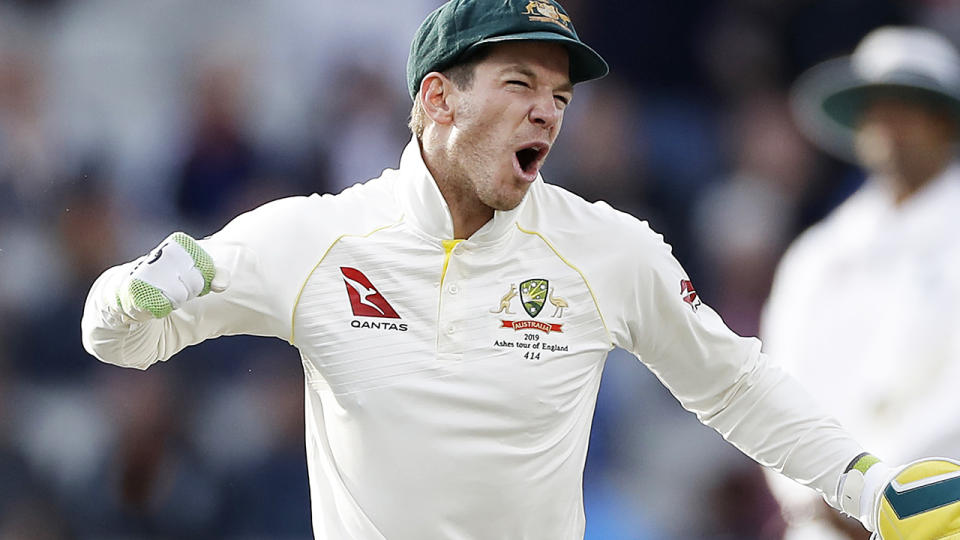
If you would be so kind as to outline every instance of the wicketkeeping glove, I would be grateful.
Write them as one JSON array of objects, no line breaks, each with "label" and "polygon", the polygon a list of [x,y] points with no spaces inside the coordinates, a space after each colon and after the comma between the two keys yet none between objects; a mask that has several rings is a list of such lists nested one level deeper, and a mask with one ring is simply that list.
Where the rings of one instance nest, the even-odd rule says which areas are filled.
[{"label": "wicketkeeping glove", "polygon": [[117,304],[124,313],[138,321],[165,317],[191,299],[213,292],[222,292],[229,285],[229,277],[225,270],[215,268],[212,258],[194,239],[182,232],[175,232],[150,253],[137,261],[133,269],[123,281],[116,295]]},{"label": "wicketkeeping glove", "polygon": [[840,504],[844,512],[858,518],[869,530],[874,531],[873,538],[883,540],[960,540],[960,462],[946,458],[924,458],[897,469],[890,469],[870,454],[858,457],[841,479],[839,488]]}]

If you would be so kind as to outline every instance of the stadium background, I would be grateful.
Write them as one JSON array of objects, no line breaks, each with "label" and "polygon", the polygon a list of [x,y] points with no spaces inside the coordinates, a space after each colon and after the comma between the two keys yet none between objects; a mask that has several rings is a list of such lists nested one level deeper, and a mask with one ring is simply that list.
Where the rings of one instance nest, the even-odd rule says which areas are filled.
[{"label": "stadium background", "polygon": [[[194,347],[144,373],[102,365],[82,350],[78,326],[84,297],[93,279],[106,267],[139,256],[175,229],[200,237],[214,232],[235,214],[280,196],[339,190],[395,166],[408,136],[404,67],[410,38],[423,17],[440,0],[159,0],[0,0],[0,539],[310,538],[303,434],[301,369],[296,351],[280,341],[230,337]],[[612,64],[611,77],[578,88],[559,141],[543,173],[547,179],[645,218],[671,242],[704,299],[739,333],[754,335],[773,268],[788,242],[858,186],[862,173],[819,152],[799,136],[789,115],[787,90],[799,72],[821,60],[849,51],[867,31],[885,23],[912,23],[933,26],[955,41],[960,37],[960,4],[947,0],[677,0],[565,0],[580,35]],[[684,411],[637,361],[618,351],[607,361],[584,480],[589,539],[777,539],[782,524],[757,468]]]}]

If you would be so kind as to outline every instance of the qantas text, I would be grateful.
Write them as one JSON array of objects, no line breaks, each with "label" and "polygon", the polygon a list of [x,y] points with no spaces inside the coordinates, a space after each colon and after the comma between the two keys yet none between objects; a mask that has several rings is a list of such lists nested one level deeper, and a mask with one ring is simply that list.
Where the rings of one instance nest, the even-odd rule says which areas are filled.
[{"label": "qantas text", "polygon": [[367,321],[352,320],[350,325],[354,328],[376,329],[394,331],[406,332],[408,328],[407,324],[403,323],[398,324],[393,322]]}]

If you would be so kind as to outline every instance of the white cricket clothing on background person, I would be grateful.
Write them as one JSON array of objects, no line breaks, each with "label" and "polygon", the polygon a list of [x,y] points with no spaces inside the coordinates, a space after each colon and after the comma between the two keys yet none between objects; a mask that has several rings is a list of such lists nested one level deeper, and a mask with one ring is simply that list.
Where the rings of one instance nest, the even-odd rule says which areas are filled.
[{"label": "white cricket clothing on background person", "polygon": [[[823,221],[809,229],[791,246],[779,265],[761,325],[765,351],[782,363],[854,437],[887,463],[905,463],[929,455],[956,455],[960,448],[960,427],[955,420],[960,411],[955,381],[960,380],[960,237],[960,166],[955,164],[898,207],[891,192],[876,178],[870,180]],[[822,532],[801,533],[802,528],[819,529],[818,525],[805,523],[818,503],[806,491],[769,474],[774,492],[794,517],[788,539],[825,539]]]},{"label": "white cricket clothing on background person", "polygon": [[752,457],[821,491],[833,504],[838,477],[862,448],[831,419],[814,408],[806,393],[761,353],[759,340],[737,337],[708,306],[702,304],[668,246],[642,222],[603,203],[591,204],[538,178],[517,209],[501,212],[468,239],[454,242],[451,215],[414,142],[404,150],[399,169],[335,195],[296,197],[272,202],[239,217],[200,245],[232,275],[228,290],[192,300],[166,318],[136,324],[117,313],[114,294],[129,265],[108,269],[92,287],[83,316],[83,342],[88,351],[107,363],[143,368],[168,358],[186,346],[221,335],[248,334],[285,338],[300,350],[305,375],[307,452],[314,532],[317,538],[415,540],[427,538],[578,539],[584,535],[582,476],[593,412],[606,354],[617,345],[634,353],[665,383],[684,406]]}]

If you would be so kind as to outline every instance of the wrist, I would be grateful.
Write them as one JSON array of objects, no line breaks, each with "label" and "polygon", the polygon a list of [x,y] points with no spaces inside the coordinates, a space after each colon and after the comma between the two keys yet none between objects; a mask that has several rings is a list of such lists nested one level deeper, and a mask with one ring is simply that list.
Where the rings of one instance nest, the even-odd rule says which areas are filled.
[{"label": "wrist", "polygon": [[842,512],[859,520],[870,531],[876,531],[876,510],[883,487],[887,484],[894,470],[871,454],[864,453],[853,459],[841,476],[838,485],[838,494],[837,499]]}]

